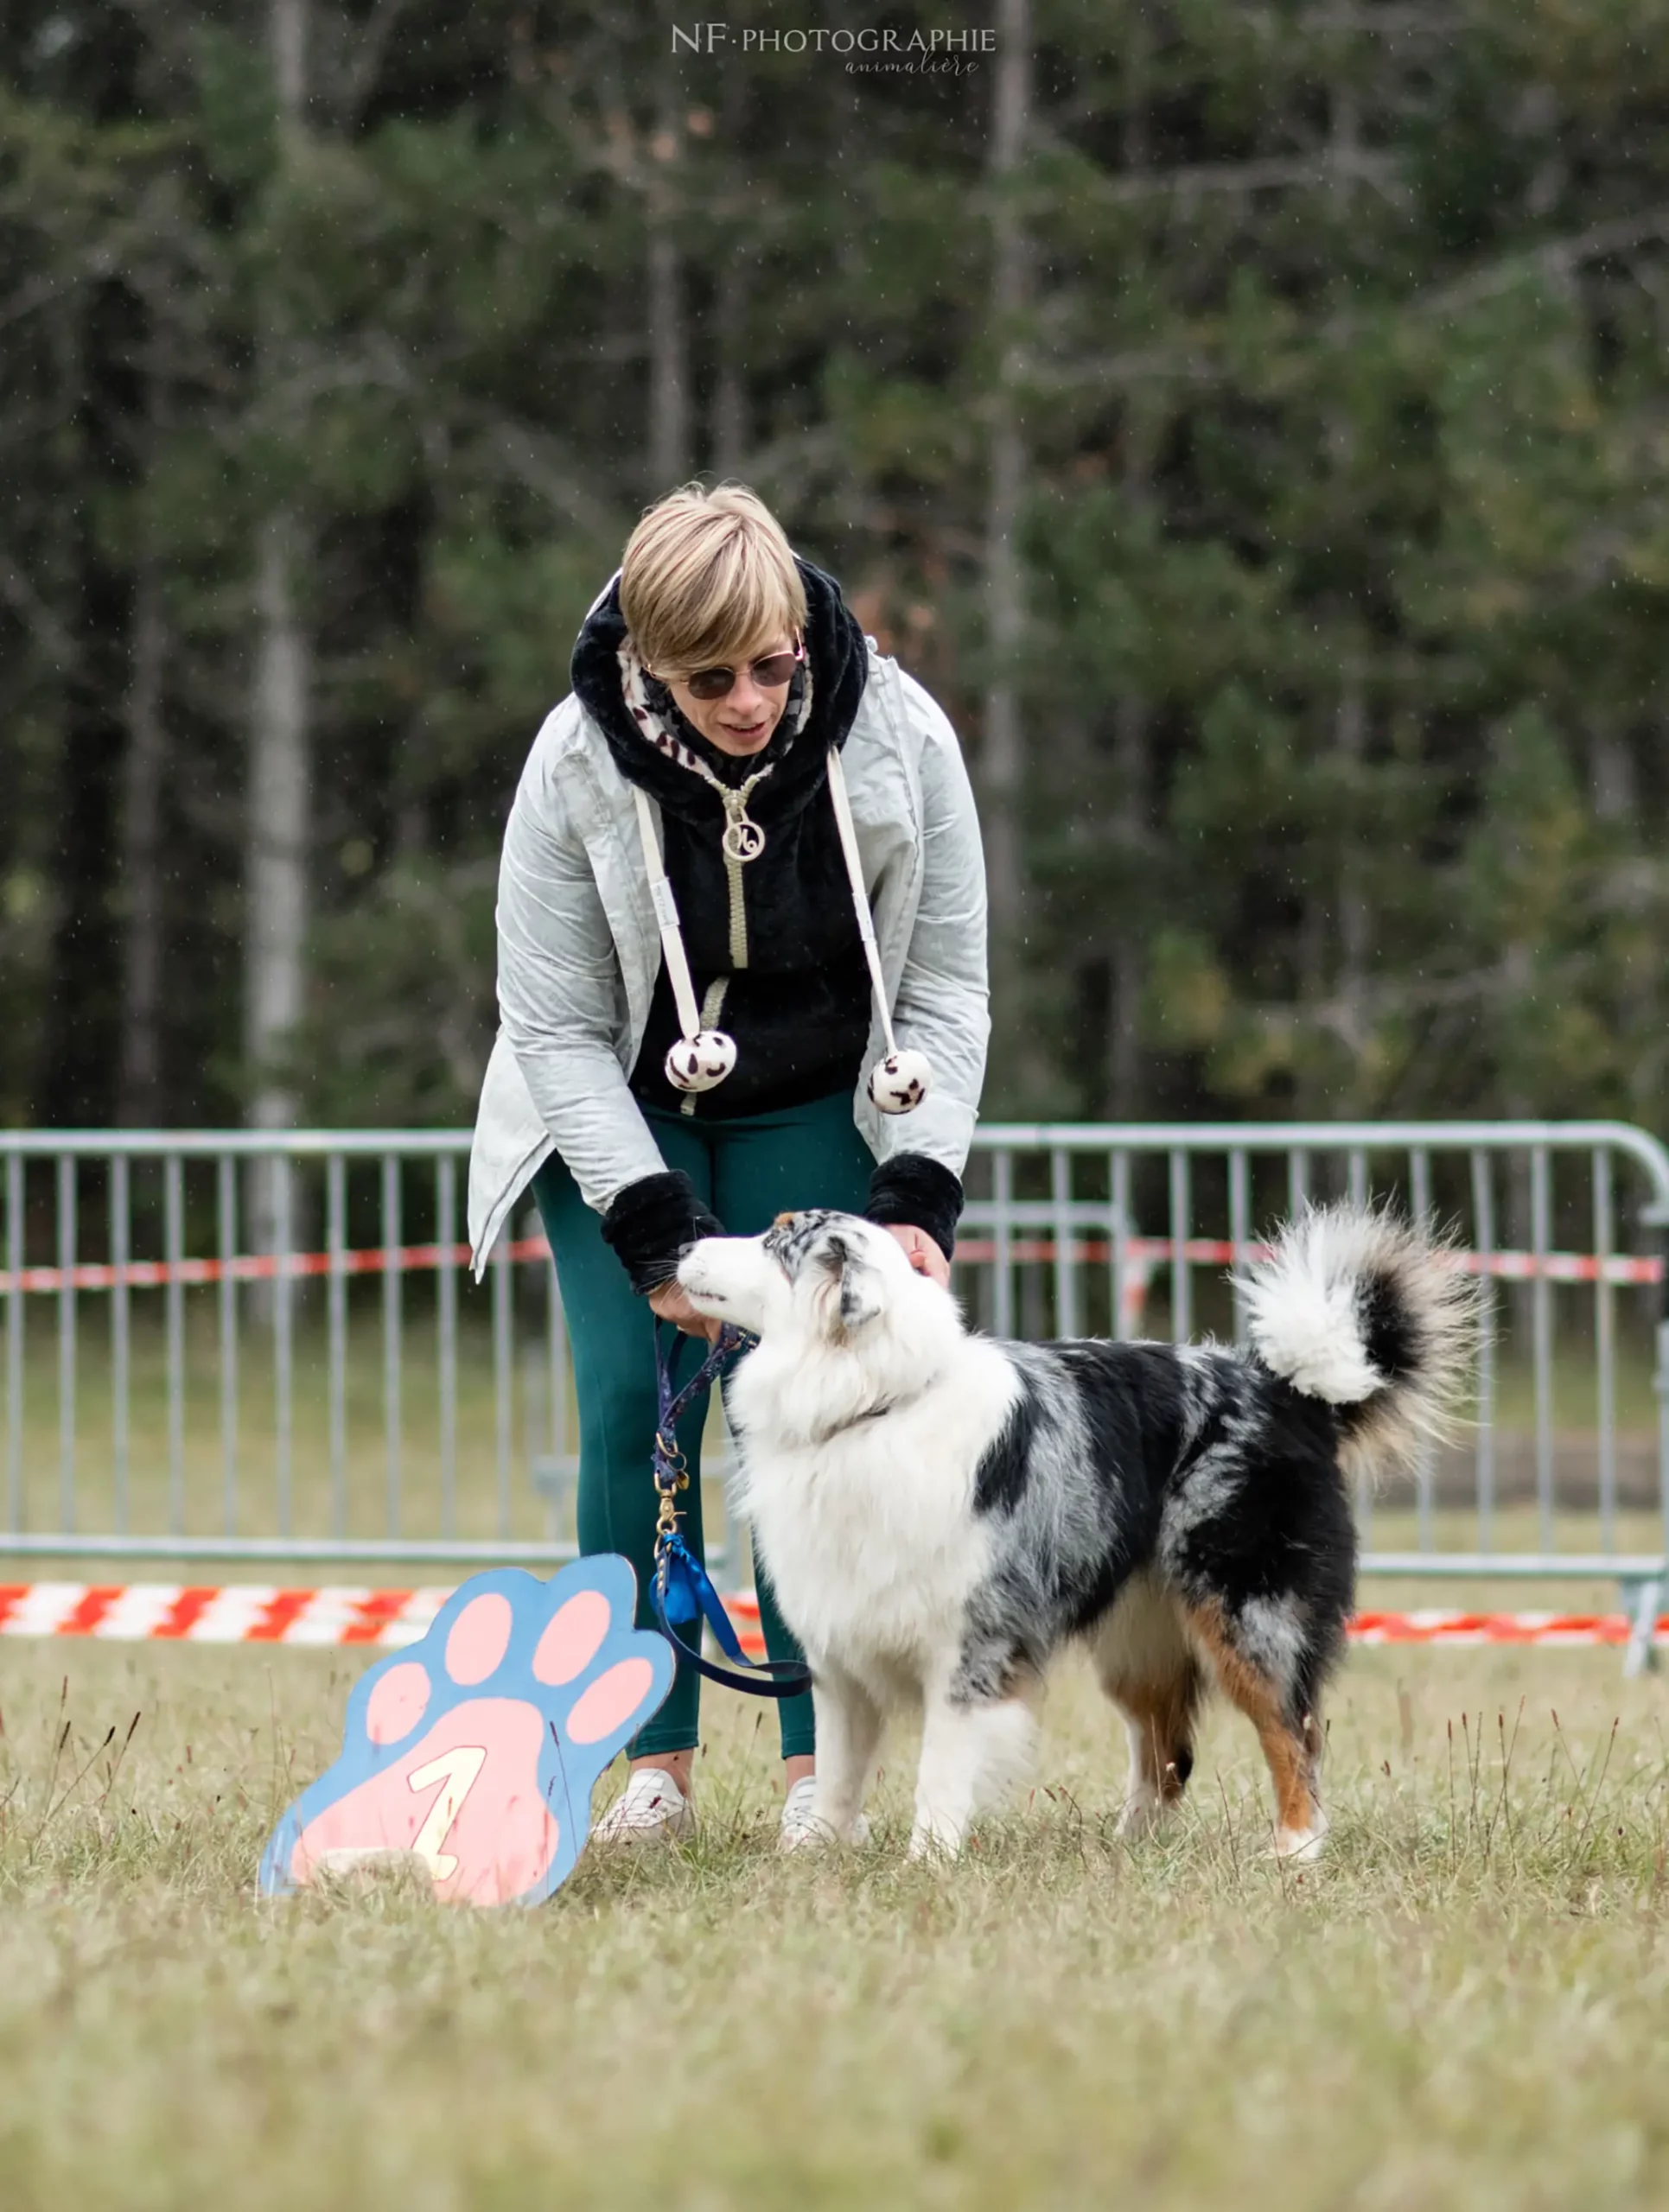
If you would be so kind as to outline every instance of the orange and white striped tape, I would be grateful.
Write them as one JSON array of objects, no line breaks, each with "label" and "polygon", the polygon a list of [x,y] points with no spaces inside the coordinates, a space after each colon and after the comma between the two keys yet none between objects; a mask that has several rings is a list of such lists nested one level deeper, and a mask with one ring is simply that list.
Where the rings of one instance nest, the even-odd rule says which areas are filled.
[{"label": "orange and white striped tape", "polygon": [[25,1585],[0,1585],[0,1637],[90,1637],[105,1639],[391,1647],[415,1642],[425,1632],[451,1592],[447,1588],[396,1590],[330,1586],[290,1589],[251,1585],[208,1586],[157,1584],[102,1585],[43,1581]]},{"label": "orange and white striped tape", "polygon": [[[99,1585],[46,1582],[0,1586],[0,1636],[333,1646],[399,1647],[419,1640],[451,1593],[449,1588],[376,1589],[334,1586],[293,1589],[259,1586]],[[1360,1613],[1351,1625],[1352,1640],[1366,1645],[1467,1645],[1622,1646],[1630,1639],[1631,1624],[1625,1616],[1531,1612],[1489,1613],[1430,1610]],[[748,1591],[724,1599],[745,1652],[756,1658],[765,1652],[756,1598]],[[1658,1620],[1654,1641],[1669,1643],[1669,1614]]]},{"label": "orange and white striped tape", "polygon": [[[213,1257],[186,1257],[175,1262],[134,1259],[121,1264],[79,1261],[68,1268],[47,1264],[26,1266],[14,1272],[0,1268],[0,1296],[15,1292],[41,1295],[84,1291],[209,1286],[228,1279],[237,1281],[418,1272],[468,1266],[471,1248],[464,1243]],[[1656,1255],[1500,1250],[1487,1253],[1455,1252],[1450,1264],[1469,1274],[1504,1280],[1643,1286],[1662,1281],[1666,1262]],[[1122,1249],[1124,1265],[1144,1284],[1153,1271],[1180,1258],[1188,1265],[1227,1266],[1268,1257],[1269,1246],[1257,1243],[1238,1246],[1229,1240],[1194,1236],[1180,1241],[1131,1236]],[[1007,1247],[1010,1262],[1054,1262],[1059,1249],[1052,1235],[1012,1235]],[[516,1263],[548,1261],[549,1247],[541,1235],[499,1246],[498,1254]],[[967,1265],[993,1262],[999,1248],[989,1235],[959,1238],[956,1258]],[[1084,1263],[1112,1262],[1115,1246],[1103,1236],[1073,1239],[1071,1256]]]},{"label": "orange and white striped tape", "polygon": [[[1622,1646],[1629,1642],[1634,1624],[1623,1615],[1564,1614],[1548,1611],[1483,1613],[1433,1610],[1403,1612],[1366,1612],[1358,1615],[1351,1625],[1351,1640],[1366,1645],[1533,1645],[1551,1647]],[[1653,1643],[1669,1642],[1669,1616],[1660,1616],[1656,1623]]]},{"label": "orange and white striped tape", "polygon": [[[1660,1255],[1551,1251],[1539,1255],[1531,1251],[1506,1249],[1486,1252],[1457,1249],[1447,1256],[1448,1263],[1462,1272],[1488,1278],[1519,1281],[1540,1279],[1565,1283],[1607,1282],[1621,1286],[1653,1285],[1663,1281],[1666,1263]],[[1125,1265],[1150,1270],[1180,1259],[1190,1266],[1228,1266],[1269,1258],[1272,1248],[1262,1241],[1239,1244],[1218,1237],[1189,1237],[1181,1241],[1131,1235],[1124,1242],[1123,1255]],[[1053,1262],[1058,1252],[1054,1237],[1036,1232],[1010,1236],[1007,1248],[1010,1262]],[[991,1236],[959,1236],[956,1259],[971,1263],[994,1261],[999,1249]],[[1072,1255],[1084,1262],[1111,1262],[1118,1255],[1114,1243],[1105,1236],[1092,1236],[1074,1241]]]},{"label": "orange and white striped tape", "polygon": [[[188,1287],[211,1285],[225,1281],[247,1281],[371,1274],[418,1272],[468,1266],[472,1248],[465,1242],[445,1244],[424,1243],[398,1247],[237,1255],[230,1258],[187,1257],[175,1262],[136,1259],[122,1264],[78,1262],[68,1269],[49,1265],[27,1266],[13,1273],[0,1268],[0,1295],[16,1292],[42,1294],[76,1291],[163,1287],[175,1281]],[[498,1248],[507,1260],[517,1262],[549,1259],[549,1247],[544,1236],[534,1236]]]}]

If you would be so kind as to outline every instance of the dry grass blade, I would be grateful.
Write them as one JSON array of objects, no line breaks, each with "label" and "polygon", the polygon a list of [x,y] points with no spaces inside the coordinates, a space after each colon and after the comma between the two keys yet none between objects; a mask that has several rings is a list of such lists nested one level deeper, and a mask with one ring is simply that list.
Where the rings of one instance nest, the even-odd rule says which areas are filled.
[{"label": "dry grass blade", "polygon": [[1179,1818],[1150,1839],[1119,1839],[1123,1731],[1072,1669],[1053,1692],[1039,1786],[954,1866],[908,1864],[912,1744],[889,1747],[871,1850],[779,1856],[769,1717],[715,1697],[698,1773],[702,1830],[690,1847],[585,1857],[563,1895],[533,1915],[447,1912],[405,1866],[258,1911],[250,1888],[272,1804],[334,1756],[348,1677],[331,1655],[85,1647],[63,1688],[53,1652],[10,1647],[0,1794],[0,2093],[5,2212],[207,2204],[234,2184],[240,2212],[562,2202],[564,2207],[905,2204],[1007,2212],[1018,2204],[1182,2212],[1224,2200],[1241,2212],[1665,2202],[1669,2146],[1659,2121],[1662,2019],[1669,2015],[1669,1787],[1653,1682],[1618,1686],[1611,1654],[1358,1654],[1335,1700],[1325,1764],[1334,1831],[1322,1866],[1297,1870],[1273,1859],[1262,1757],[1232,1715],[1212,1718]]}]

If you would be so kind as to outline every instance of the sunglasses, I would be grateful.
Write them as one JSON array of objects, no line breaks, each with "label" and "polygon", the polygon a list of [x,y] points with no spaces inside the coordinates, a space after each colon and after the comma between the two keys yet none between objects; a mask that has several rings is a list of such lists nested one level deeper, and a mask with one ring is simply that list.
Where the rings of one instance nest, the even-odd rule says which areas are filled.
[{"label": "sunglasses", "polygon": [[[748,671],[756,684],[766,689],[780,689],[791,682],[795,668],[804,658],[803,643],[791,651],[773,654],[752,663]],[[722,666],[698,671],[681,679],[693,697],[707,702],[719,698],[730,692],[737,677],[735,670]]]}]

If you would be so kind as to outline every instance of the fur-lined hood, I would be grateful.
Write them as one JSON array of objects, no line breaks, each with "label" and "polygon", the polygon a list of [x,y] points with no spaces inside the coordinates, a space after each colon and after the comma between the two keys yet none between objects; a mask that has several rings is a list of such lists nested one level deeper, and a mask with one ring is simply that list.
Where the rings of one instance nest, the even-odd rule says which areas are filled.
[{"label": "fur-lined hood", "polygon": [[[797,735],[793,728],[803,677],[798,675],[781,721],[761,753],[740,760],[714,747],[680,715],[665,686],[653,686],[651,696],[685,747],[722,781],[735,788],[764,767],[771,771],[750,803],[752,815],[766,824],[800,810],[823,783],[828,750],[844,746],[861,705],[870,671],[865,638],[834,579],[796,555],[807,604],[805,643],[812,680],[810,717]],[[719,796],[702,779],[657,750],[634,725],[623,696],[619,654],[627,630],[620,607],[618,573],[589,614],[577,640],[570,669],[573,691],[605,741],[621,773],[683,819],[721,831],[725,818]]]}]

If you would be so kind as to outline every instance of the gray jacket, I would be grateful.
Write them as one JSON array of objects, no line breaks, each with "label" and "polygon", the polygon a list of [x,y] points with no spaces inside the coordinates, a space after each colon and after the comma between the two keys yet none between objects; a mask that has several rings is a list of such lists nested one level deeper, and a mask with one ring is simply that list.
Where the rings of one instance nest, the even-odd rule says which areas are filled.
[{"label": "gray jacket", "polygon": [[[571,694],[546,717],[521,777],[505,836],[497,905],[500,1029],[484,1078],[469,1166],[468,1229],[478,1276],[513,1205],[553,1150],[566,1162],[588,1204],[602,1212],[624,1187],[666,1166],[627,1081],[644,1035],[661,954],[628,785],[601,733]],[[914,1151],[962,1173],[976,1121],[989,1033],[983,855],[971,792],[952,728],[932,696],[870,641],[869,680],[842,753],[898,1045],[927,1053],[934,1077],[930,1096],[910,1115],[883,1117],[869,1101],[860,1076],[853,1118],[878,1160]],[[883,1051],[878,1019],[873,1021],[863,1074]]]}]

